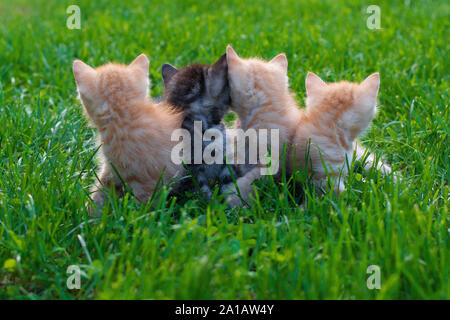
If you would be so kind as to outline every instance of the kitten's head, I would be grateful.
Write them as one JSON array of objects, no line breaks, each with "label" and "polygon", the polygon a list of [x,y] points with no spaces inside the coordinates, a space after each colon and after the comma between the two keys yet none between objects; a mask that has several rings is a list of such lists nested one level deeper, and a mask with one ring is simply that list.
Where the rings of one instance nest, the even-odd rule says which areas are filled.
[{"label": "kitten's head", "polygon": [[162,75],[164,82],[164,96],[166,101],[177,108],[182,108],[186,116],[192,115],[195,118],[204,117],[209,120],[213,124],[218,124],[228,110],[230,103],[229,89],[227,76],[228,70],[225,54],[213,65],[209,66],[196,63],[179,70],[168,64],[163,64],[162,69]]},{"label": "kitten's head", "polygon": [[248,110],[260,106],[269,99],[278,99],[289,92],[287,72],[288,62],[285,54],[281,53],[268,62],[256,58],[244,59],[240,58],[231,46],[228,45],[226,51],[228,66],[228,74],[232,104],[232,109],[240,114],[248,112]]},{"label": "kitten's head", "polygon": [[94,124],[98,125],[102,122],[110,120],[113,115],[122,116],[132,104],[148,97],[149,93],[149,61],[145,55],[141,54],[129,65],[114,64],[110,63],[94,69],[80,60],[73,61],[73,71],[81,101]]},{"label": "kitten's head", "polygon": [[353,138],[368,127],[370,122],[376,114],[377,96],[380,84],[380,77],[378,72],[373,74],[368,77],[360,84],[344,81],[326,84],[322,79],[313,73],[309,72],[305,80],[307,96],[306,102],[307,110],[325,115],[329,115],[342,126],[350,131]]}]

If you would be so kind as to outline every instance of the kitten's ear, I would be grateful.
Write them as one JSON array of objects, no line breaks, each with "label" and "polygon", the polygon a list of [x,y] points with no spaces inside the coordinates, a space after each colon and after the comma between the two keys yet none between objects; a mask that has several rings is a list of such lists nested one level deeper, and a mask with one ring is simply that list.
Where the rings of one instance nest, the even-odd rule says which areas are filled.
[{"label": "kitten's ear", "polygon": [[166,63],[165,62],[162,66],[162,71],[161,71],[164,84],[166,87],[172,77],[178,72],[178,69],[171,65]]},{"label": "kitten's ear", "polygon": [[307,96],[311,96],[313,95],[319,90],[323,88],[327,87],[327,85],[320,77],[313,73],[312,72],[308,72],[305,82]]},{"label": "kitten's ear", "polygon": [[234,61],[239,61],[240,58],[239,57],[235,51],[231,46],[232,45],[228,45],[226,49],[226,57],[228,64],[230,64]]},{"label": "kitten's ear", "polygon": [[141,54],[128,66],[133,67],[139,69],[145,73],[146,74],[150,73],[149,72],[149,61],[146,55],[145,54]]},{"label": "kitten's ear", "polygon": [[287,74],[288,64],[287,58],[285,54],[284,53],[280,53],[272,59],[269,63],[278,65],[279,66],[283,69],[284,73]]},{"label": "kitten's ear", "polygon": [[369,76],[360,84],[360,88],[364,90],[366,94],[372,97],[376,98],[380,85],[380,76],[378,72],[376,72]]},{"label": "kitten's ear", "polygon": [[91,67],[85,63],[80,60],[76,59],[78,60],[74,60],[73,65],[73,71],[76,82],[78,86],[84,82],[88,79],[94,77],[96,73],[96,71]]},{"label": "kitten's ear", "polygon": [[208,73],[208,77],[207,77],[210,93],[213,97],[217,97],[223,90],[223,89],[227,84],[228,70],[227,57],[224,53],[215,64],[208,68]]}]

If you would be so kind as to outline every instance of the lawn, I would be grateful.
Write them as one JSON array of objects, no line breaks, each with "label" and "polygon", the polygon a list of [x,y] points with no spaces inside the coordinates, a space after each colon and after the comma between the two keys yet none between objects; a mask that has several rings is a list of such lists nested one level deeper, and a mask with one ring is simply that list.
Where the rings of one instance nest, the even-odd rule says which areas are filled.
[{"label": "lawn", "polygon": [[[392,299],[450,299],[449,152],[449,25],[450,7],[447,1],[376,1],[381,10],[381,29],[369,29],[366,24],[370,2],[360,1],[141,1],[76,1],[0,0],[0,299]],[[136,205],[130,193],[120,200],[112,196],[101,218],[88,217],[84,203],[88,200],[90,186],[95,179],[96,159],[95,132],[84,118],[72,72],[72,62],[76,57],[95,66],[111,61],[127,63],[144,51],[150,58],[151,93],[155,97],[162,93],[161,65],[164,61],[180,67],[193,62],[213,63],[230,43],[242,57],[259,56],[268,59],[280,52],[288,54],[290,86],[303,107],[305,94],[304,82],[307,71],[313,71],[328,81],[343,80],[360,81],[377,70],[381,75],[379,114],[361,141],[378,155],[383,156],[403,178],[397,184],[373,170],[366,172],[356,163],[345,182],[348,190],[339,196],[329,193],[318,195],[302,171],[279,182],[270,179],[256,182],[257,198],[249,208],[228,209],[219,196],[207,205],[195,195],[177,199],[171,197],[167,188],[155,195],[153,203]],[[81,10],[81,29],[68,29],[66,25],[68,4],[78,4]],[[66,284],[70,264],[81,269],[81,289],[68,289]],[[365,281],[372,275],[366,271],[370,265],[379,266],[381,289],[369,289]]]}]

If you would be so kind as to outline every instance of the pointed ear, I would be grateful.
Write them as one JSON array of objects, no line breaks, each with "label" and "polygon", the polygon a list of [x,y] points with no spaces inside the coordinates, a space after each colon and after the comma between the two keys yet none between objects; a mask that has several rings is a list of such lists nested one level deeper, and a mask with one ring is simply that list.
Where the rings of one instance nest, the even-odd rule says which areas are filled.
[{"label": "pointed ear", "polygon": [[226,54],[223,54],[215,64],[209,67],[208,72],[207,80],[210,93],[213,97],[217,97],[222,92],[224,88],[227,84],[228,74],[228,67]]},{"label": "pointed ear", "polygon": [[306,77],[305,84],[306,88],[307,96],[311,96],[315,94],[316,91],[326,87],[327,85],[320,77],[315,74],[309,71]]},{"label": "pointed ear", "polygon": [[281,67],[286,74],[287,74],[288,63],[286,55],[284,53],[280,53],[272,59],[269,63],[274,64],[275,64]]},{"label": "pointed ear", "polygon": [[178,71],[178,69],[171,65],[167,63],[162,64],[162,68],[161,72],[164,84],[164,86],[168,86],[167,85],[171,79]]},{"label": "pointed ear", "polygon": [[146,55],[145,54],[141,54],[128,66],[132,67],[137,68],[141,70],[147,74],[149,73],[149,61]]},{"label": "pointed ear", "polygon": [[376,72],[366,78],[360,85],[360,86],[366,93],[372,97],[376,97],[378,93],[380,85],[380,76],[378,72]]},{"label": "pointed ear", "polygon": [[77,85],[79,85],[85,81],[87,79],[94,76],[96,72],[94,69],[80,60],[76,59],[78,60],[74,60],[73,65],[73,71],[74,75]]},{"label": "pointed ear", "polygon": [[215,64],[210,67],[210,70],[215,73],[219,73],[224,74],[226,75],[227,71],[227,61],[226,54],[223,54],[218,60]]},{"label": "pointed ear", "polygon": [[239,59],[239,57],[235,51],[231,46],[232,45],[228,45],[226,49],[226,57],[228,64],[232,63],[234,61],[238,61]]}]

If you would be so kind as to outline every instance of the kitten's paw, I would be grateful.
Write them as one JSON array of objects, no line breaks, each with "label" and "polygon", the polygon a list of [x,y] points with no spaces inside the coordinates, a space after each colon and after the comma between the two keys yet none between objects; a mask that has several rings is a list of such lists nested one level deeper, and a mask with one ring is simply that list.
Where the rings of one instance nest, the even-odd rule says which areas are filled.
[{"label": "kitten's paw", "polygon": [[208,186],[203,186],[200,190],[202,195],[203,195],[204,198],[208,201],[210,201],[212,197],[212,192]]},{"label": "kitten's paw", "polygon": [[226,184],[222,186],[221,185],[220,192],[222,194],[227,194],[232,192],[236,192],[234,188],[233,190],[234,185],[233,183],[229,183],[227,184]]},{"label": "kitten's paw", "polygon": [[394,183],[397,184],[401,182],[402,180],[402,178],[400,174],[394,173],[392,174],[394,175],[392,175]]},{"label": "kitten's paw", "polygon": [[243,205],[242,201],[241,200],[237,194],[230,194],[232,195],[228,195],[225,199],[226,202],[228,207],[230,208],[237,207],[242,207]]},{"label": "kitten's paw", "polygon": [[204,199],[208,201],[210,201],[212,197],[212,192],[210,191],[202,191],[202,193],[201,193]]},{"label": "kitten's paw", "polygon": [[389,165],[385,164],[381,164],[379,167],[379,169],[383,175],[390,175],[392,171],[391,167]]},{"label": "kitten's paw", "polygon": [[101,215],[101,209],[105,201],[105,196],[102,192],[98,191],[92,194],[92,202],[86,202],[87,211],[89,215],[89,216],[96,217],[100,217]]},{"label": "kitten's paw", "polygon": [[228,207],[230,208],[237,207],[242,207],[247,204],[245,202],[251,200],[247,198],[241,193],[240,197],[239,195],[235,185],[234,184],[230,184],[230,185],[223,194],[226,194],[225,201],[226,202]]},{"label": "kitten's paw", "polygon": [[93,204],[88,202],[87,201],[85,205],[87,209],[87,211],[89,216],[94,217],[101,217],[101,207],[98,207],[95,203]]},{"label": "kitten's paw", "polygon": [[381,169],[381,170],[384,175],[388,175],[391,176],[395,184],[396,184],[402,181],[402,178],[400,174],[393,171],[391,167],[389,166],[384,164]]},{"label": "kitten's paw", "polygon": [[379,169],[382,174],[386,176],[391,176],[394,182],[394,183],[398,183],[402,180],[400,175],[398,173],[394,172],[390,166],[386,164],[382,164]]}]

